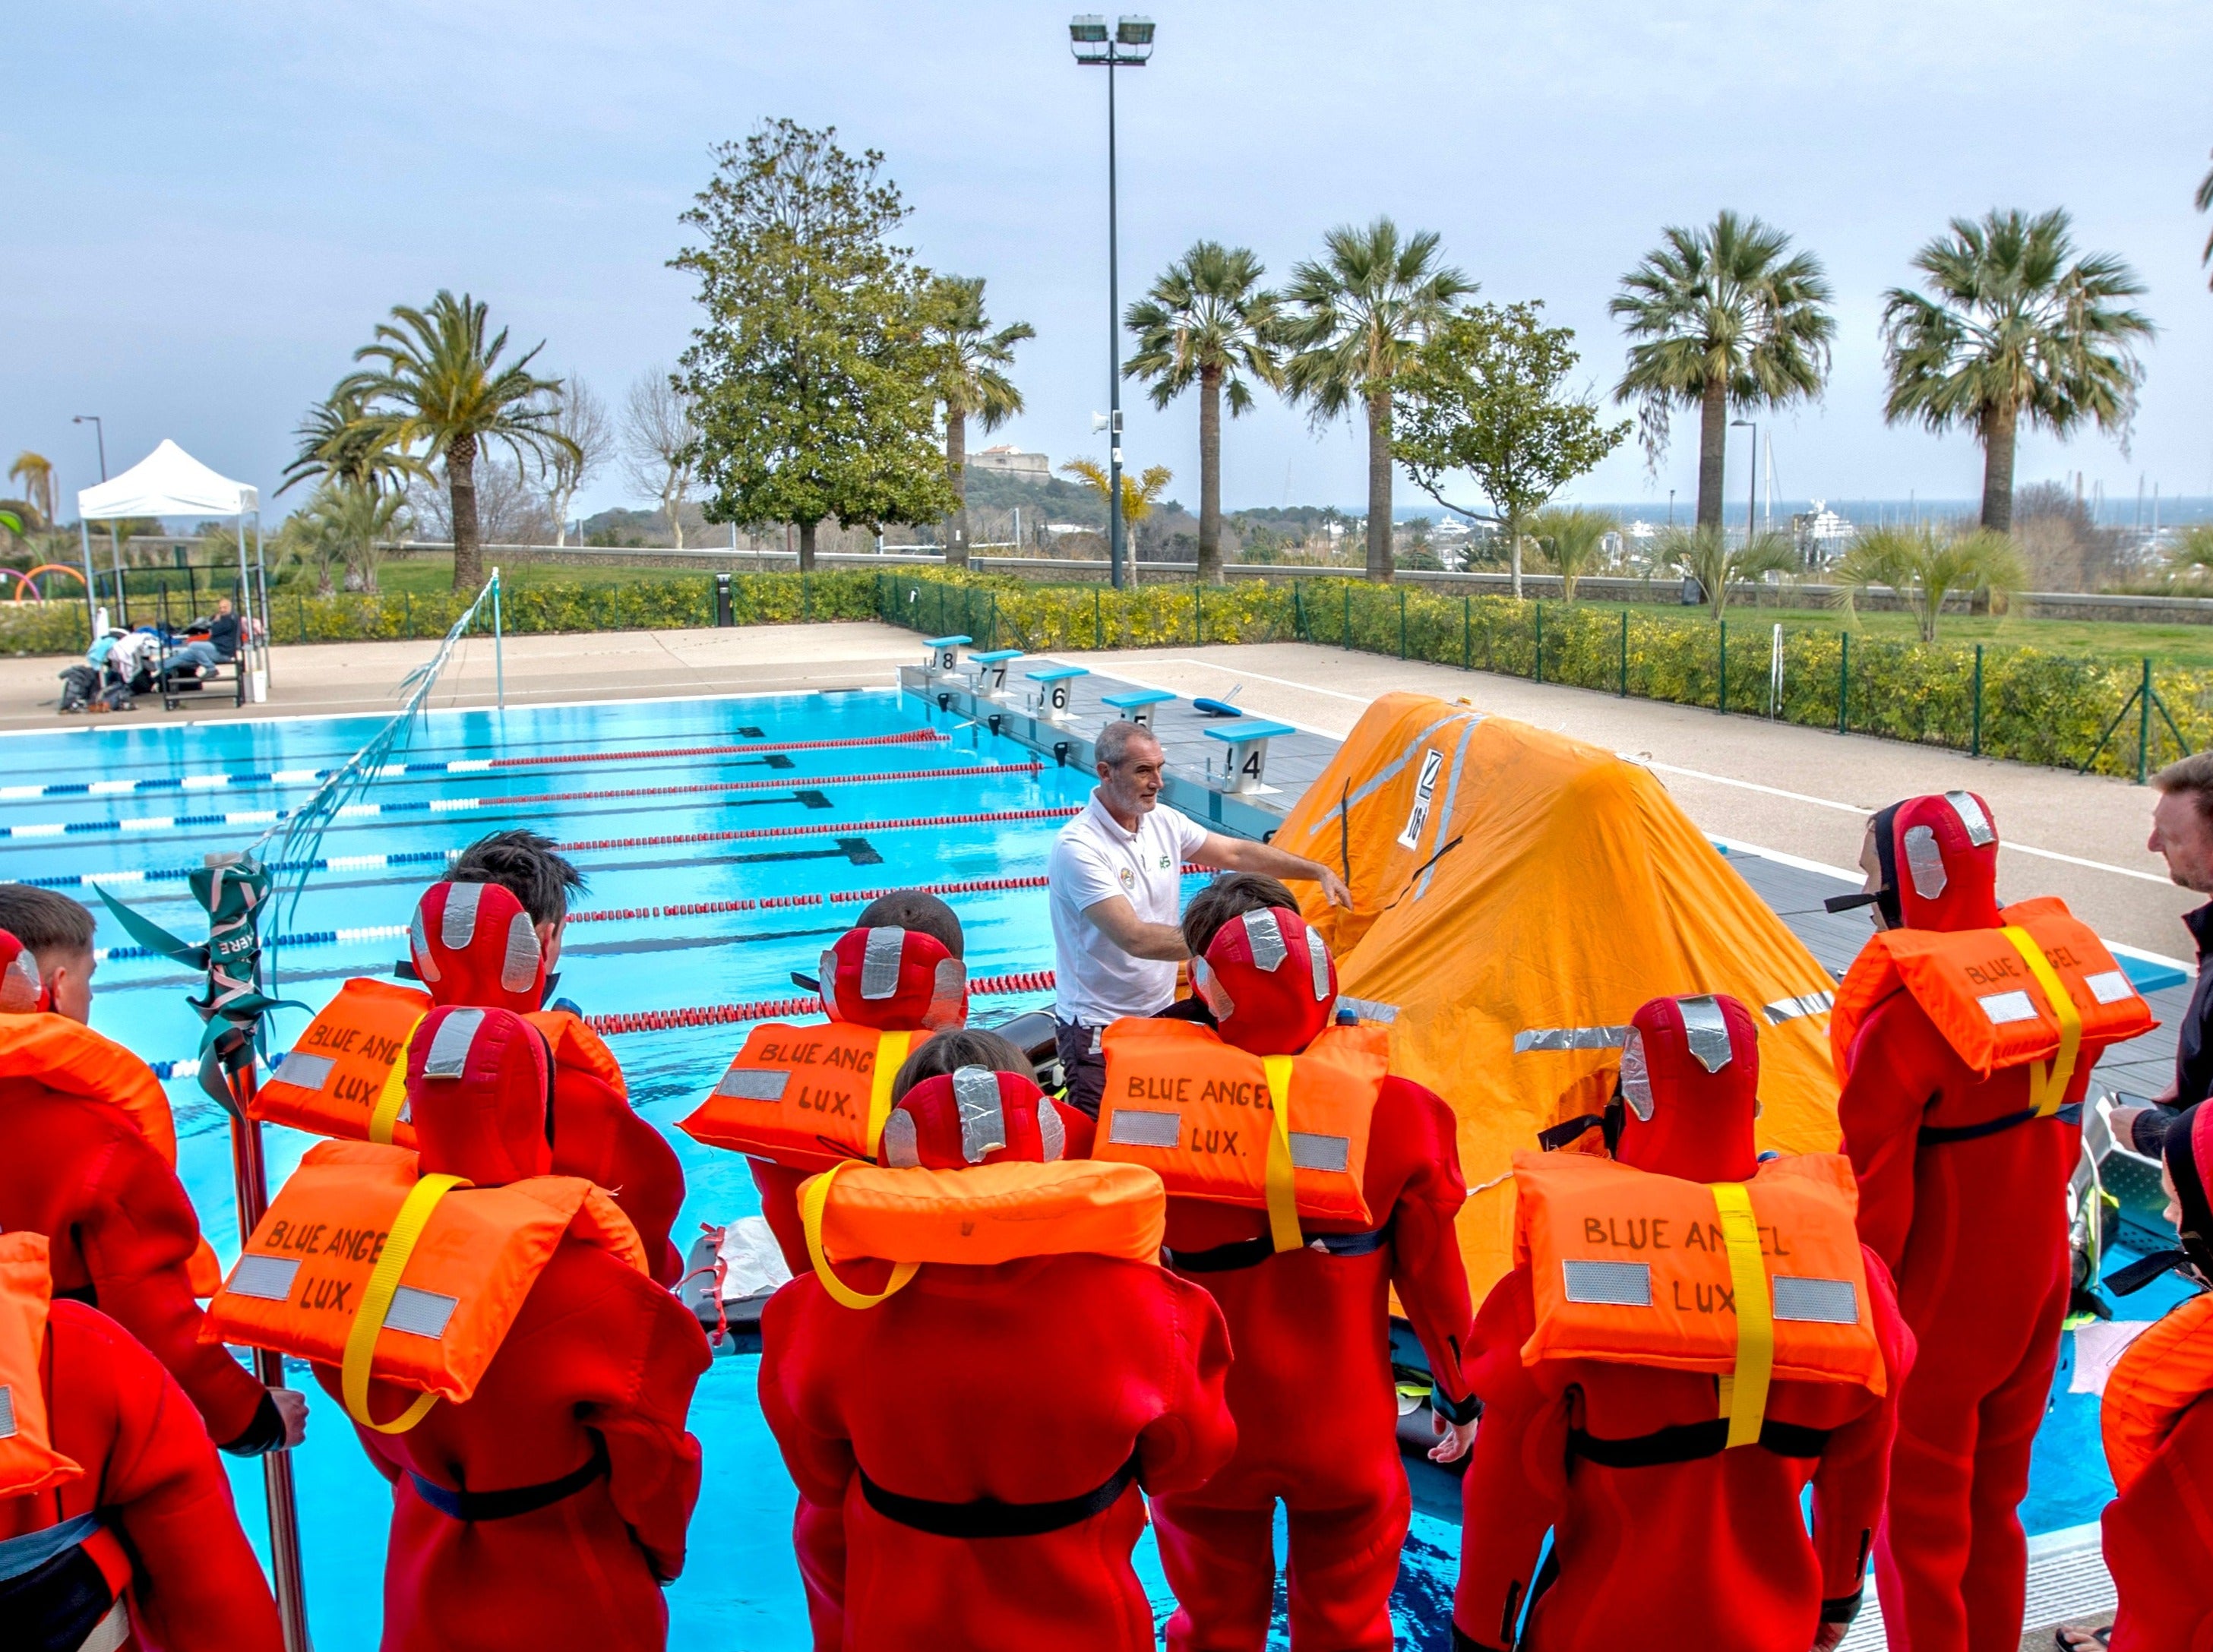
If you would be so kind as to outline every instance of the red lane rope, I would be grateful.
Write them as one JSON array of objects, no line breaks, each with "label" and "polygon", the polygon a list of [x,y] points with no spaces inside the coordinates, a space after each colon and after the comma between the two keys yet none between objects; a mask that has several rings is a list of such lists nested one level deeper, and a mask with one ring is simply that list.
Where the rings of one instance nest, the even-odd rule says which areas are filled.
[{"label": "red lane rope", "polygon": [[[587,1025],[602,1036],[754,1021],[822,1013],[818,997],[794,997],[721,1005],[702,1006],[586,1016]],[[971,980],[967,991],[971,996],[1002,996],[1043,991],[1052,988],[1055,973],[1050,970],[1011,972]]]},{"label": "red lane rope", "polygon": [[949,735],[933,729],[921,729],[890,735],[613,752],[591,752],[521,756],[489,759],[482,765],[487,769],[638,760],[840,748],[884,745],[941,743],[949,740]]},{"label": "red lane rope", "polygon": [[564,843],[555,845],[560,851],[573,852],[716,843],[801,836],[861,837],[874,832],[903,829],[1047,819],[1066,820],[1082,812],[1082,805],[902,818],[870,821],[831,822],[747,829],[613,838]]},{"label": "red lane rope", "polygon": [[[925,884],[706,902],[578,911],[568,915],[570,924],[688,917],[821,905],[829,903],[865,903],[893,893],[920,893],[942,895],[1046,887],[1050,881],[1043,875],[976,879]],[[1186,864],[1182,869],[1186,875],[1204,874],[1212,869]]]},{"label": "red lane rope", "polygon": [[576,801],[650,797],[759,789],[812,789],[832,786],[976,776],[1019,774],[1035,775],[1042,771],[1042,762],[1033,761],[940,769],[890,771],[842,776],[808,777],[613,789],[602,789],[518,796],[487,796],[467,800],[475,806],[490,808],[535,805]]}]

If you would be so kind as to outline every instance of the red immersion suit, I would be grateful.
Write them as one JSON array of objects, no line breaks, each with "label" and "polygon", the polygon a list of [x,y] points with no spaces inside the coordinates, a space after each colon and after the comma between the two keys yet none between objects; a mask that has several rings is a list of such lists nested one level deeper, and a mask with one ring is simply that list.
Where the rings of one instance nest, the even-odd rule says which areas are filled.
[{"label": "red immersion suit", "polygon": [[[1601,1357],[1552,1356],[1532,1340],[1558,1301],[1617,1301],[1554,1283],[1579,1263],[1540,1260],[1532,1246],[1532,1177],[1596,1166],[1578,1155],[1518,1155],[1517,1266],[1494,1288],[1477,1319],[1472,1377],[1484,1407],[1463,1491],[1462,1567],[1454,1608],[1455,1647],[1598,1652],[1643,1645],[1710,1649],[1715,1652],[1807,1652],[1820,1624],[1848,1623],[1860,1603],[1866,1556],[1883,1499],[1898,1387],[1912,1361],[1912,1343],[1881,1263],[1858,1245],[1850,1221],[1849,1172],[1839,1160],[1754,1162],[1758,1041],[1748,1011],[1726,997],[1656,1000],[1637,1011],[1623,1060],[1617,1161],[1653,1174],[1606,1196],[1622,1202],[1661,1176],[1693,1212],[1692,1222],[1601,1217],[1607,1253],[1652,1269],[1651,1296],[1664,1307],[1681,1283],[1667,1269],[1714,1259],[1722,1230],[1694,1219],[1716,1208],[1708,1186],[1758,1198],[1763,1187],[1821,1169],[1842,1188],[1829,1198],[1826,1274],[1858,1273],[1856,1326],[1868,1381],[1774,1375],[1754,1435],[1732,1447],[1714,1371],[1629,1362],[1686,1354],[1674,1329],[1644,1329],[1651,1305],[1615,1309],[1630,1332]],[[1777,1286],[1812,1223],[1759,1230],[1778,1321],[1790,1306]],[[1740,1353],[1740,1319],[1732,1313],[1710,1323],[1724,1346]],[[1811,1483],[1814,1527],[1809,1539],[1799,1500]],[[1537,1557],[1548,1526],[1555,1545],[1541,1573]]]},{"label": "red immersion suit", "polygon": [[[660,1588],[682,1569],[686,1526],[700,1482],[700,1452],[684,1424],[693,1387],[710,1362],[704,1335],[691,1314],[646,1275],[643,1243],[601,1190],[552,1174],[546,1136],[552,1076],[541,1037],[520,1017],[503,1010],[437,1009],[410,1046],[408,1091],[420,1152],[365,1143],[329,1142],[312,1149],[255,1232],[211,1313],[227,1333],[314,1360],[318,1381],[352,1414],[374,1464],[395,1486],[385,1582],[384,1646],[396,1652],[563,1646],[613,1652],[663,1647],[668,1619]],[[437,1196],[398,1277],[416,1308],[395,1295],[367,1362],[342,1359],[375,1280],[371,1266],[402,1244],[408,1204],[427,1192]],[[423,1305],[443,1307],[435,1335],[421,1334]],[[374,1248],[350,1242],[363,1232],[380,1235]],[[442,1176],[465,1181],[439,1194]]]},{"label": "red immersion suit", "polygon": [[0,1015],[0,1231],[27,1230],[49,1236],[54,1293],[96,1306],[143,1343],[175,1376],[218,1443],[259,1450],[277,1442],[283,1432],[262,1386],[223,1347],[198,1340],[204,1317],[194,1294],[213,1291],[217,1273],[174,1167],[175,1137],[167,1097],[146,1064],[109,1039],[54,1012]]},{"label": "red immersion suit", "polygon": [[[1466,1196],[1451,1110],[1422,1086],[1387,1075],[1387,1035],[1380,1029],[1326,1026],[1336,997],[1334,967],[1320,939],[1294,911],[1269,908],[1231,918],[1193,967],[1193,984],[1217,1018],[1218,1032],[1172,1019],[1117,1022],[1102,1038],[1107,1068],[1095,1155],[1154,1165],[1167,1181],[1169,1264],[1220,1304],[1236,1354],[1227,1390],[1240,1435],[1235,1458],[1204,1485],[1158,1499],[1155,1509],[1161,1556],[1180,1606],[1167,1629],[1170,1648],[1259,1649],[1266,1640],[1275,1582],[1273,1508],[1285,1504],[1290,1539],[1286,1576],[1291,1637],[1299,1652],[1391,1646],[1389,1603],[1411,1509],[1396,1436],[1398,1406],[1389,1355],[1390,1290],[1394,1288],[1430,1360],[1439,1410],[1463,1422],[1474,1413],[1462,1362],[1471,1320],[1470,1292],[1453,1224]],[[1265,1058],[1288,1058],[1289,1141],[1342,1141],[1344,1168],[1326,1187],[1308,1168],[1280,1230],[1266,1203],[1265,1167],[1273,1143]],[[1194,1099],[1210,1086],[1231,1094],[1238,1074],[1261,1079],[1251,1104],[1208,1110]],[[1230,1165],[1241,1173],[1210,1187],[1208,1177]],[[1178,1095],[1174,1125],[1158,1097]],[[1222,1154],[1187,1151],[1212,1137]]]},{"label": "red immersion suit", "polygon": [[1146,1520],[1137,1485],[1159,1495],[1195,1487],[1228,1457],[1235,1436],[1222,1390],[1230,1350],[1219,1314],[1205,1294],[1157,1266],[1162,1211],[1158,1180],[1131,1167],[1046,1159],[1060,1122],[1027,1077],[972,1069],[918,1084],[899,1104],[913,1128],[885,1131],[887,1170],[845,1167],[808,1185],[832,1274],[801,1275],[771,1300],[764,1317],[763,1408],[804,1499],[842,1512],[848,1542],[839,1646],[874,1652],[959,1647],[986,1652],[1150,1649],[1152,1614],[1128,1558]]},{"label": "red immersion suit", "polygon": [[[2026,1540],[2015,1510],[2027,1490],[2033,1439],[2045,1410],[2071,1279],[2066,1194],[2080,1149],[2079,1106],[2100,1052],[2152,1026],[2150,1014],[2094,935],[2050,899],[1999,909],[1994,894],[1997,840],[1982,800],[1965,792],[1911,799],[1875,817],[1886,920],[1840,986],[1831,1027],[1844,1146],[1859,1179],[1861,1235],[1891,1270],[1921,1352],[1901,1403],[1888,1508],[1875,1557],[1888,1634],[1897,1652],[2013,1652],[2021,1631],[2026,1584]],[[2035,963],[2058,972],[2076,1032],[2067,1035]],[[2034,960],[2009,936],[2008,925],[2029,944]]]},{"label": "red immersion suit", "polygon": [[132,1637],[119,1644],[176,1652],[277,1652],[282,1640],[268,1586],[235,1514],[227,1480],[197,1411],[161,1363],[107,1317],[76,1301],[50,1301],[46,1238],[33,1233],[0,1234],[0,1384],[9,1392],[12,1425],[0,1442],[0,1619],[9,1646],[76,1648],[113,1612],[127,1612]]}]

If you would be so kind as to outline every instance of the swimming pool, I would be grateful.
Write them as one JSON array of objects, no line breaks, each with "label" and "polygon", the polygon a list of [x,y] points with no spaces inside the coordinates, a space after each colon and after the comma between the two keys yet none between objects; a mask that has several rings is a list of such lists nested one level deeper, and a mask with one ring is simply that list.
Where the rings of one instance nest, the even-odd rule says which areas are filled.
[{"label": "swimming pool", "polygon": [[[302,939],[275,948],[279,993],[317,1007],[350,975],[390,972],[418,893],[438,875],[444,852],[501,826],[527,825],[568,844],[591,882],[567,936],[558,991],[595,1017],[789,998],[827,939],[850,925],[863,892],[913,884],[945,886],[966,928],[971,977],[1021,977],[1052,965],[1042,879],[1053,832],[1088,793],[1086,778],[887,690],[433,713],[358,807],[331,826],[298,906],[281,905],[263,933]],[[181,874],[210,851],[240,850],[377,730],[381,719],[357,717],[88,729],[0,740],[0,877],[68,883],[101,917],[98,1027],[155,1061],[190,1057],[201,1029],[183,1000],[196,980],[167,960],[141,957],[82,879],[88,875],[187,938],[203,932]],[[701,1382],[692,1419],[707,1459],[686,1575],[669,1593],[675,1648],[798,1649],[810,1644],[789,1533],[794,1494],[754,1401],[757,1357],[721,1357]],[[311,1623],[325,1652],[375,1647],[388,1490],[363,1459],[338,1409],[317,1395],[311,1439],[296,1456]],[[613,1034],[637,1106],[676,1144],[691,1187],[678,1239],[759,1209],[742,1161],[698,1146],[671,1128],[714,1083],[745,1033],[735,1024]],[[2095,1398],[2070,1393],[2064,1366],[2024,1514],[2033,1533],[2090,1521],[2112,1494],[2096,1442]],[[1419,1466],[1416,1516],[1394,1603],[1404,1645],[1444,1649],[1457,1556],[1456,1484]],[[228,1261],[238,1247],[223,1117],[186,1074],[168,1087],[180,1118],[180,1169],[211,1241]],[[1017,978],[972,1006],[986,1021],[1045,1003],[1049,995]],[[252,1464],[233,1467],[241,1511],[259,1541],[261,1476]],[[311,1138],[268,1129],[271,1180],[287,1173]],[[1172,1606],[1148,1539],[1138,1562],[1161,1618]],[[274,1022],[271,1048],[283,1049],[305,1018],[285,1011]],[[2171,1299],[2155,1289],[2124,1310],[2149,1319]]]}]

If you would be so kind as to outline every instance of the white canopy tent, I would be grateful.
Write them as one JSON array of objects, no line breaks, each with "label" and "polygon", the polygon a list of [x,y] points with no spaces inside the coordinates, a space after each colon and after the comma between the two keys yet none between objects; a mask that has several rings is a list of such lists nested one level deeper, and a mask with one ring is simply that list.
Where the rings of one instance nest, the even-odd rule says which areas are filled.
[{"label": "white canopy tent", "polygon": [[[152,454],[124,473],[77,494],[88,602],[96,613],[88,526],[91,521],[141,517],[217,516],[235,518],[237,525],[241,654],[249,668],[249,696],[256,703],[265,699],[268,674],[265,566],[262,564],[258,489],[225,478],[189,455],[172,440],[164,439]],[[253,547],[249,563],[246,524],[249,515],[253,520]],[[120,565],[116,574],[119,611],[123,607]]]}]

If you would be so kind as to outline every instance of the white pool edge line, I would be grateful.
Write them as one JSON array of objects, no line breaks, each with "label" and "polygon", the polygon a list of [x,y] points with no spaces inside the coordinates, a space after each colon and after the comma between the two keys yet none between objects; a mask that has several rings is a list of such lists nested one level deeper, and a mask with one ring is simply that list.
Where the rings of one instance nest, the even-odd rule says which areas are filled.
[{"label": "white pool edge line", "polygon": [[[1255,673],[1242,671],[1207,661],[1167,659],[1155,663],[1192,665],[1306,690],[1312,692],[1356,700],[1363,704],[1372,702],[1353,696],[1338,694],[1334,691],[1314,688]],[[1271,713],[1268,720],[1283,722],[1301,732],[1341,745],[1348,736],[1300,722],[1290,717]],[[1174,694],[1180,698],[1185,698],[1181,691],[1169,689],[1164,685],[1127,674],[1118,667],[1113,673],[1113,680],[1131,684],[1140,688]]]},{"label": "white pool edge line", "polygon": [[2100,1521],[2092,1521],[2039,1534],[2029,1534],[2027,1539],[2027,1555],[2032,1563],[2040,1558],[2077,1552],[2088,1548],[2102,1548],[2102,1527]]}]

